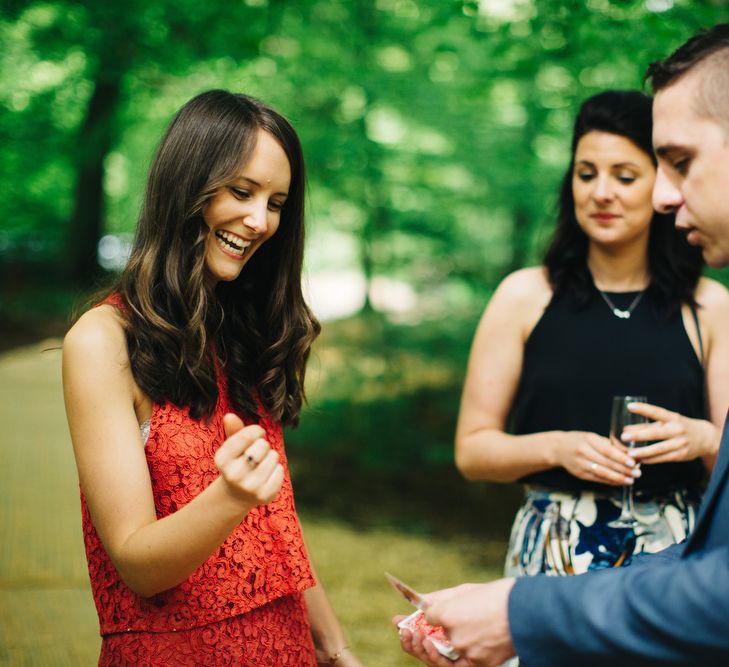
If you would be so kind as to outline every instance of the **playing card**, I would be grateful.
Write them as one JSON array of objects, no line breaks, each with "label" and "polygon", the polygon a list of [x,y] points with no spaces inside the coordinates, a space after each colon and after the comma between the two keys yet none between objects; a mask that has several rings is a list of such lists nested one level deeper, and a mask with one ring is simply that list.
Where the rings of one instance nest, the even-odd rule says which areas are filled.
[{"label": "playing card", "polygon": [[418,631],[428,638],[442,655],[452,660],[458,659],[459,655],[455,650],[446,635],[444,628],[430,625],[425,618],[423,610],[425,603],[424,598],[416,591],[389,573],[385,573],[388,580],[400,595],[417,608],[415,612],[404,619],[398,624],[398,628],[405,628],[411,631]]},{"label": "playing card", "polygon": [[425,605],[425,601],[419,593],[386,571],[385,576],[398,593],[418,609],[422,609]]}]

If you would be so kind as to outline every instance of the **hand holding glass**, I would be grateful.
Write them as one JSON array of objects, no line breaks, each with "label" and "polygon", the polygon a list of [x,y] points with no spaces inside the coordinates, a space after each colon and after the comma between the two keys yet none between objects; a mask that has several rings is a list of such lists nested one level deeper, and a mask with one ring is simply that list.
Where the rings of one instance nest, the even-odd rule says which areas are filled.
[{"label": "hand holding glass", "polygon": [[[632,441],[622,443],[621,436],[626,426],[648,422],[646,417],[628,411],[628,404],[635,402],[648,402],[645,396],[615,396],[613,399],[611,416],[610,437],[611,442],[616,445],[623,445],[629,449],[646,443],[639,443]],[[638,523],[633,510],[633,484],[623,485],[621,511],[619,518],[607,523],[611,528],[634,528]]]}]

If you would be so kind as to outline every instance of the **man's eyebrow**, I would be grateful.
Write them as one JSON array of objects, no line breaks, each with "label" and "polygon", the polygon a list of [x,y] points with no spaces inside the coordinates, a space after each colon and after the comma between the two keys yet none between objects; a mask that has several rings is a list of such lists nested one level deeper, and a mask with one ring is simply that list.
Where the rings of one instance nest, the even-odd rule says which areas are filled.
[{"label": "man's eyebrow", "polygon": [[686,147],[678,144],[666,144],[655,148],[656,154],[661,157],[667,157],[677,152],[682,152],[686,150]]}]

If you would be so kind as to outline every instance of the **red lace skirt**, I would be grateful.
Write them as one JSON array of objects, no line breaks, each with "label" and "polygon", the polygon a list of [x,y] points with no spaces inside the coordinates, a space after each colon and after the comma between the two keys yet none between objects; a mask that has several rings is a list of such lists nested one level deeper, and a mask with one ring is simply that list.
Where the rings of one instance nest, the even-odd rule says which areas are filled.
[{"label": "red lace skirt", "polygon": [[217,622],[182,631],[157,633],[147,632],[124,632],[103,636],[99,663],[99,667],[156,667],[173,666],[177,667],[237,665],[244,667],[317,667],[306,607],[302,594],[293,594],[276,600],[250,612]]}]

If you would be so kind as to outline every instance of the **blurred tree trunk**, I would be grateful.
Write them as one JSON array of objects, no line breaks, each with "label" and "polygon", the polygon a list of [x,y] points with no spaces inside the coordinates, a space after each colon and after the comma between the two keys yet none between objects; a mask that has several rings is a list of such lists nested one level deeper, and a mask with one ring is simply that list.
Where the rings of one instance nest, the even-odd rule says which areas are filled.
[{"label": "blurred tree trunk", "polygon": [[97,245],[103,228],[104,208],[104,161],[113,144],[115,115],[121,92],[121,74],[115,67],[112,71],[113,78],[104,75],[110,72],[101,65],[84,121],[78,136],[78,175],[74,198],[74,206],[68,229],[66,257],[68,275],[75,284],[86,287],[92,285],[100,273],[97,261]]},{"label": "blurred tree trunk", "polygon": [[[124,0],[124,2],[82,3],[89,14],[88,23],[98,31],[87,50],[95,55],[90,60],[95,63],[94,89],[77,140],[76,185],[72,215],[69,221],[65,261],[68,277],[79,286],[91,286],[101,274],[97,259],[97,245],[104,228],[105,209],[104,182],[104,160],[115,144],[117,129],[117,111],[121,99],[123,82],[140,64],[159,63],[165,72],[184,71],[194,62],[229,53],[231,40],[235,39],[236,54],[241,59],[256,54],[262,37],[276,32],[282,16],[282,0],[271,0],[270,11],[253,11],[243,3],[233,3],[226,22],[221,22],[218,5],[190,2],[186,11],[178,0],[158,1],[155,10],[141,0]],[[150,36],[158,23],[163,23],[169,32],[169,39],[157,43]]]},{"label": "blurred tree trunk", "polygon": [[[367,136],[366,112],[359,121],[360,135],[363,139],[364,164],[363,177],[366,184],[363,210],[365,211],[363,226],[359,236],[359,253],[366,286],[363,313],[370,314],[374,312],[370,294],[377,262],[375,245],[389,225],[389,213],[385,204],[386,194],[383,186],[382,149],[376,142]],[[373,62],[372,48],[379,40],[376,12],[367,0],[360,0],[354,7],[357,31],[352,33],[353,55],[357,71],[362,74],[360,82],[366,97],[366,108],[371,109],[376,105],[378,98],[378,88],[371,83],[371,73],[378,71]]]}]

